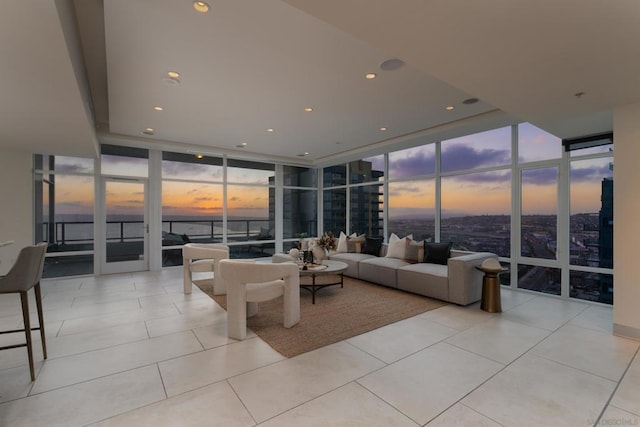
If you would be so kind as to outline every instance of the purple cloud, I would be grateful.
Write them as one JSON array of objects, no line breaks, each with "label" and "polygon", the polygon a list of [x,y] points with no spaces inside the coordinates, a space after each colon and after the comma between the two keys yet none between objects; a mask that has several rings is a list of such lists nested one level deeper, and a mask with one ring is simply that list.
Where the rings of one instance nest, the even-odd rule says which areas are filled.
[{"label": "purple cloud", "polygon": [[602,180],[605,177],[613,177],[613,171],[609,167],[609,165],[603,165],[601,166],[596,166],[588,168],[572,168],[570,174],[571,182],[583,182],[588,181],[594,182]]},{"label": "purple cloud", "polygon": [[506,165],[510,163],[510,150],[499,150],[487,148],[483,149],[476,149],[471,146],[463,144],[456,144],[448,145],[443,146],[441,163],[443,172],[457,171],[489,166]]},{"label": "purple cloud", "polygon": [[67,163],[69,164],[59,164],[55,166],[55,171],[58,173],[91,173],[92,169],[80,163],[74,164]]},{"label": "purple cloud", "polygon": [[218,179],[222,178],[222,166],[214,166],[205,164],[177,162],[164,161],[162,167],[162,175],[168,177],[180,177],[185,176],[189,178],[195,177],[199,177],[211,179],[217,178]]},{"label": "purple cloud", "polygon": [[404,178],[422,175],[429,175],[435,173],[435,163],[434,154],[430,152],[423,152],[421,151],[409,157],[391,160],[389,165],[390,171],[390,176],[393,178]]},{"label": "purple cloud", "polygon": [[488,172],[478,173],[474,173],[462,175],[455,176],[450,178],[443,178],[443,180],[448,179],[452,179],[459,182],[486,183],[510,183],[511,179],[511,173],[508,169],[504,171]]},{"label": "purple cloud", "polygon": [[543,168],[526,170],[522,172],[522,184],[539,185],[547,185],[556,183],[558,178],[558,170],[554,167],[549,168]]}]

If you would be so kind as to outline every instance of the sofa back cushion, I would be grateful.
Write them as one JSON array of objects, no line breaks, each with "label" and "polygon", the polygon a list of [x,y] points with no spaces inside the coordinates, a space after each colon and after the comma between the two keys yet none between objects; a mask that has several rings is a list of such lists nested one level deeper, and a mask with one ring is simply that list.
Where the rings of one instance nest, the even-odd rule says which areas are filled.
[{"label": "sofa back cushion", "polygon": [[362,253],[377,256],[379,256],[383,242],[383,237],[365,237],[364,247],[363,248]]},{"label": "sofa back cushion", "polygon": [[412,240],[412,235],[400,238],[394,233],[392,233],[389,239],[386,257],[391,258],[406,259],[406,249],[408,242]]},{"label": "sofa back cushion", "polygon": [[452,244],[451,242],[445,243],[438,243],[424,242],[424,262],[428,263],[446,265],[448,260],[451,256],[451,248]]}]

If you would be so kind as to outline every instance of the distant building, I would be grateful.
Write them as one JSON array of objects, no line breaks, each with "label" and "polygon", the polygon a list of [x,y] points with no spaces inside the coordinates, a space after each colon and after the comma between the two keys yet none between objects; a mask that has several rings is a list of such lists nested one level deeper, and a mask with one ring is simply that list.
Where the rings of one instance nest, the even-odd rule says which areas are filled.
[{"label": "distant building", "polygon": [[[601,193],[601,209],[599,213],[599,267],[613,269],[613,178],[605,178],[602,180]],[[613,275],[606,274],[600,276],[600,296],[599,301],[604,303],[613,304]]]},{"label": "distant building", "polygon": [[[369,185],[350,187],[350,231],[371,236],[382,236],[383,227],[381,191],[382,183],[378,180],[384,176],[384,172],[372,169],[372,162],[360,160],[349,163],[350,178],[348,182],[352,184],[367,183],[373,183]],[[339,188],[323,192],[323,207],[324,231],[331,231],[335,233],[346,230],[346,189]],[[323,181],[326,186],[347,185],[347,174],[345,165],[338,165],[323,169]]]}]

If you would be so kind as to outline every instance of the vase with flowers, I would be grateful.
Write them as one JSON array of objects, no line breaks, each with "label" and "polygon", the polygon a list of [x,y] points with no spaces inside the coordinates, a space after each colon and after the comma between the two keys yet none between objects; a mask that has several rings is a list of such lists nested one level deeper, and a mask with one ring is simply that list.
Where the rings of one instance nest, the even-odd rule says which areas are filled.
[{"label": "vase with flowers", "polygon": [[321,260],[327,258],[329,250],[336,250],[336,240],[332,232],[325,232],[322,236],[317,239],[313,249],[314,256],[317,260]]}]

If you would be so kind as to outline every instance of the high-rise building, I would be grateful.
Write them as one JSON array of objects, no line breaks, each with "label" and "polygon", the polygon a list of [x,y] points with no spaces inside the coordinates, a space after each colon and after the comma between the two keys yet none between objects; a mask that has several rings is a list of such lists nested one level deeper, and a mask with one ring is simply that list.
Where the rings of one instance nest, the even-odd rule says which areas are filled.
[{"label": "high-rise building", "polygon": [[[599,213],[599,268],[613,268],[613,178],[605,178],[602,180],[601,193],[601,209]],[[602,274],[600,280],[600,302],[611,304],[613,303],[613,275],[606,274]]]}]

